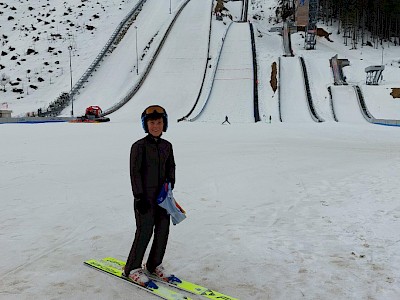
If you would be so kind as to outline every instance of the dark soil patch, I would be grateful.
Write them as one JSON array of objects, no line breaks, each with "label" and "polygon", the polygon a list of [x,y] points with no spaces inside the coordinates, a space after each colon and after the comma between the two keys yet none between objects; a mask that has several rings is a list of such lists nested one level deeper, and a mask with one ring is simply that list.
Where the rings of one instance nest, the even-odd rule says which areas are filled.
[{"label": "dark soil patch", "polygon": [[392,91],[390,95],[394,98],[400,98],[400,88],[392,88]]}]

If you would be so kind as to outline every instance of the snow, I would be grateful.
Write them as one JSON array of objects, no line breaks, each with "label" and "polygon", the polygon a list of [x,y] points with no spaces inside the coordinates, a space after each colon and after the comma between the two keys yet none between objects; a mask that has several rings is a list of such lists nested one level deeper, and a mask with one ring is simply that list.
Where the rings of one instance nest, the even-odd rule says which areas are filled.
[{"label": "snow", "polygon": [[[281,98],[286,101],[281,100],[281,113],[283,122],[293,121],[294,122],[314,122],[312,119],[308,108],[307,99],[304,87],[304,78],[298,57],[282,57],[280,61],[280,66],[282,74],[280,78],[280,82]],[[296,80],[295,84],[292,83]]]},{"label": "snow", "polygon": [[[208,112],[216,115],[198,122],[175,122],[190,110],[196,98],[207,58],[207,48],[210,1],[191,0],[180,16],[143,86],[128,104],[109,116],[112,122],[105,124],[4,124],[0,126],[1,145],[0,168],[0,239],[2,259],[0,263],[0,299],[154,299],[145,292],[84,266],[84,260],[109,256],[125,259],[130,249],[135,229],[129,173],[129,152],[131,144],[144,135],[140,122],[140,114],[147,105],[160,102],[169,112],[169,129],[163,136],[173,143],[177,168],[177,179],[174,195],[187,212],[187,219],[176,226],[172,226],[164,265],[177,275],[241,299],[398,299],[400,295],[400,271],[399,246],[400,216],[398,171],[400,166],[400,146],[398,128],[371,124],[365,121],[358,109],[352,86],[333,86],[329,68],[329,58],[336,54],[350,60],[351,65],[343,69],[350,84],[361,85],[370,113],[379,118],[400,118],[400,101],[390,97],[391,88],[399,86],[398,49],[393,46],[384,49],[384,79],[379,86],[369,87],[364,84],[366,66],[380,63],[382,50],[365,46],[356,50],[344,46],[334,27],[325,26],[333,43],[319,37],[315,51],[303,51],[301,33],[292,33],[294,53],[305,58],[316,110],[326,122],[316,123],[307,119],[296,119],[300,113],[297,102],[286,107],[287,122],[278,122],[277,97],[269,86],[271,64],[282,55],[281,36],[268,31],[275,1],[269,0],[251,1],[250,18],[255,25],[259,73],[260,109],[263,121],[255,124],[247,116],[251,106],[236,106],[249,91],[245,88],[232,94],[233,87],[217,88],[222,80],[216,80]],[[127,82],[134,83],[136,77],[134,45],[135,30],[131,27],[117,49],[109,55],[76,100],[75,106],[77,116],[88,105],[100,104],[105,110],[124,96]],[[171,19],[166,1],[147,0],[146,15],[138,16],[137,22],[141,50],[157,32],[165,29]],[[18,114],[37,109],[38,103],[49,102],[69,85],[68,75],[22,99],[15,99],[10,92],[0,92],[2,101]],[[77,75],[85,70],[114,29],[105,22],[98,22],[98,28],[87,41],[77,33],[81,50],[73,52]],[[244,68],[243,77],[252,76],[244,65],[250,54],[245,49],[247,24],[233,24],[225,42],[243,46],[234,60],[234,52],[225,53],[225,69]],[[283,106],[298,98],[296,93],[304,93],[303,82],[288,69],[282,68],[283,85],[290,81],[281,98]],[[116,25],[136,2],[126,0],[122,13],[115,1],[107,1],[107,21]],[[214,22],[210,56],[214,65],[222,35],[229,24],[227,17],[224,23]],[[337,108],[339,122],[333,122],[327,86],[332,86],[334,104]],[[241,14],[236,2],[231,2],[234,19]],[[227,111],[232,125],[220,126]],[[173,13],[184,2],[171,0]],[[69,61],[66,57],[60,64],[68,71]],[[155,49],[156,38],[145,57]],[[255,14],[263,16],[260,21],[251,18]],[[299,62],[297,57],[286,61]],[[70,1],[73,6],[80,1]],[[234,70],[229,75],[238,76]]]},{"label": "snow", "polygon": [[224,119],[227,114],[229,116],[237,122],[254,122],[253,101],[253,76],[251,46],[251,42],[249,32],[250,29],[248,23],[234,23],[228,30],[227,34],[224,38],[222,49],[216,72],[214,79],[214,83],[206,106],[203,112],[199,117],[199,121],[208,121],[219,122]]},{"label": "snow", "polygon": [[332,96],[335,101],[333,104],[333,106],[337,120],[341,122],[358,123],[363,123],[368,122],[364,118],[360,113],[359,103],[355,97],[355,92],[353,86],[337,87],[335,86],[331,88],[332,90]]}]

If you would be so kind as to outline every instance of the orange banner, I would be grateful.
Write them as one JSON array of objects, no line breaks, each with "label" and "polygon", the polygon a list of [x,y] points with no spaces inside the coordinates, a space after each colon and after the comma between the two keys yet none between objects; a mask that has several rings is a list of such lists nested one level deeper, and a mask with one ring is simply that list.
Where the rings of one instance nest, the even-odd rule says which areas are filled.
[{"label": "orange banner", "polygon": [[309,0],[297,0],[296,2],[295,17],[296,25],[299,26],[306,26],[308,25],[309,17]]}]

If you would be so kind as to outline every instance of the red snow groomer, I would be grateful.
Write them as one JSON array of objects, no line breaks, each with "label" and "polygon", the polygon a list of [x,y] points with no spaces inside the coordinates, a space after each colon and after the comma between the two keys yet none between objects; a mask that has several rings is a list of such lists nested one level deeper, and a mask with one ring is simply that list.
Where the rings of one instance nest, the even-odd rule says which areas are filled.
[{"label": "red snow groomer", "polygon": [[87,122],[91,123],[100,122],[107,122],[111,120],[107,117],[101,116],[102,112],[101,108],[99,106],[95,105],[94,106],[90,106],[86,108],[85,115],[77,118],[78,119],[74,122]]},{"label": "red snow groomer", "polygon": [[90,106],[86,108],[85,116],[90,117],[88,118],[92,117],[99,118],[102,112],[101,108],[98,106]]}]

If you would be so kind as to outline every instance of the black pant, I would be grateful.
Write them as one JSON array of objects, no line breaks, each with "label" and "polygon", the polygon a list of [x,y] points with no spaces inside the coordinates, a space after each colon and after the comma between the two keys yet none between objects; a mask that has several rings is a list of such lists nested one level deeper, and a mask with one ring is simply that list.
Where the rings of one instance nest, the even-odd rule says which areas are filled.
[{"label": "black pant", "polygon": [[140,214],[135,208],[136,228],[135,237],[126,263],[125,270],[126,274],[128,275],[130,271],[141,267],[142,265],[144,255],[153,233],[154,228],[154,236],[153,241],[147,262],[146,267],[149,272],[153,272],[156,267],[162,263],[166,248],[168,239],[170,222],[170,217],[167,213],[166,210],[158,206],[152,198],[150,210],[144,214]]}]

